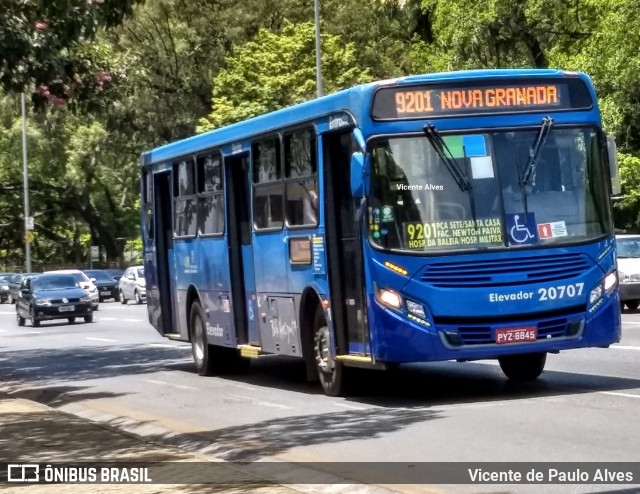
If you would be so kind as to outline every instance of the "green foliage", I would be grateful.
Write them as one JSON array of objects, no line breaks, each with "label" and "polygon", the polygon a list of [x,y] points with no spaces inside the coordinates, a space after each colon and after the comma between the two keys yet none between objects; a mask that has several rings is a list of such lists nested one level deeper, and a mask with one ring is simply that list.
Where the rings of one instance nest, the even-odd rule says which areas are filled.
[{"label": "green foliage", "polygon": [[[234,56],[227,58],[227,68],[220,71],[213,81],[213,112],[206,118],[200,120],[198,131],[204,131],[311,99],[316,96],[315,32],[313,23],[286,24],[278,34],[262,29],[253,41],[246,43],[238,49]],[[326,92],[330,93],[354,84],[371,80],[371,73],[355,64],[355,46],[350,43],[344,43],[338,36],[324,35],[323,40],[322,62],[323,66],[323,84]]]},{"label": "green foliage", "polygon": [[633,231],[640,231],[640,158],[632,155],[622,153],[618,153],[619,170],[621,187],[622,187],[621,198],[614,203],[614,211],[615,223],[618,228]]}]

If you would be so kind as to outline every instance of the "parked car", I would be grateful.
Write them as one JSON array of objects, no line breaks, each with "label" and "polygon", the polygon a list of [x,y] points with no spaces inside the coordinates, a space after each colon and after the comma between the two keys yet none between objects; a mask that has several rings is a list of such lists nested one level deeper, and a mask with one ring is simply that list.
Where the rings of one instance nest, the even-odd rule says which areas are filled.
[{"label": "parked car", "polygon": [[16,273],[0,273],[0,304],[10,300],[10,288],[9,284],[11,279]]},{"label": "parked car", "polygon": [[24,278],[21,283],[21,291],[16,303],[16,314],[18,326],[25,326],[25,319],[30,319],[33,327],[39,327],[42,320],[67,319],[70,324],[74,323],[77,317],[83,317],[85,322],[89,323],[93,321],[93,314],[91,297],[79,284],[73,275],[53,272],[45,274]]},{"label": "parked car", "polygon": [[75,269],[63,270],[50,271],[46,273],[68,274],[72,275],[81,288],[87,291],[91,299],[92,307],[94,311],[99,310],[99,301],[100,301],[97,287],[95,285],[88,276],[81,271]]},{"label": "parked car", "polygon": [[621,307],[627,306],[628,310],[635,311],[640,305],[640,235],[616,235],[618,274],[620,290]]},{"label": "parked car", "polygon": [[119,297],[122,304],[127,304],[128,300],[134,300],[138,305],[146,301],[146,283],[144,275],[144,266],[133,266],[128,268],[120,279],[119,286]]},{"label": "parked car", "polygon": [[104,269],[104,271],[108,273],[117,283],[120,279],[124,273],[124,270],[120,269]]},{"label": "parked car", "polygon": [[98,289],[99,299],[100,303],[106,299],[111,298],[117,300],[119,296],[119,292],[118,288],[119,282],[117,281],[104,270],[97,270],[83,270],[84,274],[88,276]]},{"label": "parked car", "polygon": [[20,287],[22,280],[26,277],[37,276],[39,273],[18,273],[13,276],[8,284],[10,293],[9,294],[10,301],[13,305],[16,303],[20,291]]}]

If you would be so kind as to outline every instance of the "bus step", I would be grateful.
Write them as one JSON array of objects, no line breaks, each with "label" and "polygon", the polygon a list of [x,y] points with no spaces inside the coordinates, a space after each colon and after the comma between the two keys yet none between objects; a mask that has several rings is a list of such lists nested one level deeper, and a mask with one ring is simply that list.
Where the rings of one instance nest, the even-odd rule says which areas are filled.
[{"label": "bus step", "polygon": [[260,356],[261,350],[262,352],[261,347],[254,346],[248,345],[239,345],[240,353],[241,357],[252,358],[257,358]]},{"label": "bus step", "polygon": [[165,333],[164,336],[171,340],[182,340],[182,337],[180,333]]},{"label": "bus step", "polygon": [[341,362],[348,367],[357,367],[367,369],[371,369],[384,370],[389,368],[387,364],[383,362],[374,362],[372,356],[356,355],[339,355],[335,358]]}]

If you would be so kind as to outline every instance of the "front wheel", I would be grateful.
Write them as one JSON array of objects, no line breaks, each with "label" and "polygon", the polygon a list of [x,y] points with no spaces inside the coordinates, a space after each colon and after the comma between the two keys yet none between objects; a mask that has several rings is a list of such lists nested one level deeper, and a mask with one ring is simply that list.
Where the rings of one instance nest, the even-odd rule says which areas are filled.
[{"label": "front wheel", "polygon": [[137,305],[138,303],[138,305],[142,304],[142,299],[137,289],[134,293],[134,299]]},{"label": "front wheel", "polygon": [[19,312],[16,312],[18,326],[25,326],[25,318],[22,317]]},{"label": "front wheel", "polygon": [[127,304],[127,299],[126,299],[122,290],[120,290],[119,293],[119,299],[122,305],[123,303],[123,305]]},{"label": "front wheel", "polygon": [[640,301],[636,300],[626,301],[625,303],[627,307],[630,311],[634,311],[637,310],[640,305]]},{"label": "front wheel", "polygon": [[499,363],[502,370],[508,379],[517,382],[526,382],[534,380],[540,376],[544,369],[546,361],[546,353],[530,353],[532,354],[512,355],[499,358]]},{"label": "front wheel", "polygon": [[74,324],[76,319],[75,317],[69,317],[68,319],[68,323],[70,324]]},{"label": "front wheel", "polygon": [[93,313],[87,314],[89,315],[84,316],[84,322],[87,323],[92,323],[94,319]]},{"label": "front wheel", "polygon": [[331,355],[331,340],[329,330],[323,310],[319,307],[315,315],[313,340],[314,346],[314,354],[319,380],[326,395],[331,396],[343,396],[347,390],[347,377],[348,369],[346,369],[342,362],[335,360]]},{"label": "front wheel", "polygon": [[35,314],[35,310],[32,308],[30,313],[31,319],[32,327],[39,327],[41,322],[36,316]]}]

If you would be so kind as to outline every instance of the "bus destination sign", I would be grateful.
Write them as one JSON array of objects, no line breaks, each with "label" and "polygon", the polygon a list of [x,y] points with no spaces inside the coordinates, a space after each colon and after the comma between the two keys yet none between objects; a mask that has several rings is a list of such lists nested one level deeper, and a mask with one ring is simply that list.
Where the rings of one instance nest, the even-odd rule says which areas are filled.
[{"label": "bus destination sign", "polygon": [[513,113],[591,108],[591,99],[582,81],[572,80],[571,88],[569,82],[556,79],[550,80],[533,81],[529,83],[493,84],[469,86],[434,85],[384,87],[376,92],[372,110],[372,117],[378,120],[403,119],[495,113]]}]

